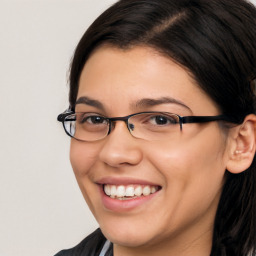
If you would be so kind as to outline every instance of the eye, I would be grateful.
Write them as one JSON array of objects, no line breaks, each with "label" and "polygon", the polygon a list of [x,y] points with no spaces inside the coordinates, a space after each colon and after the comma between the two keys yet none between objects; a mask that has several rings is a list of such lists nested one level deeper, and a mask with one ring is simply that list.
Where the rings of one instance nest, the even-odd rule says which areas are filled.
[{"label": "eye", "polygon": [[92,125],[96,125],[107,124],[107,119],[105,117],[92,113],[81,113],[80,119],[79,117],[78,120],[79,118],[79,123],[84,124],[86,123]]},{"label": "eye", "polygon": [[178,122],[178,121],[177,117],[173,115],[174,116],[164,115],[154,115],[150,117],[150,123],[154,125],[164,126],[168,125],[177,124]]},{"label": "eye", "polygon": [[105,122],[106,122],[105,118],[104,118],[100,116],[89,116],[91,117],[87,117],[86,120],[88,122],[92,124],[101,124]]}]

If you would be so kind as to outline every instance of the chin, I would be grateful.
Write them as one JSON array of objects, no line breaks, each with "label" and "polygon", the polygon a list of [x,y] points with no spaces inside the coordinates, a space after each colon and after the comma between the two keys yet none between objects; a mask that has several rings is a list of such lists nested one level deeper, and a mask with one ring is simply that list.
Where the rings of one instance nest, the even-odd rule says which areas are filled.
[{"label": "chin", "polygon": [[126,230],[122,231],[119,230],[119,231],[114,230],[105,232],[106,231],[102,230],[103,233],[108,240],[115,244],[126,247],[140,247],[148,243],[151,239],[148,238],[150,237],[145,237],[145,235],[143,232],[139,232],[138,234],[137,230],[134,230],[134,232],[127,232]]},{"label": "chin", "polygon": [[[132,222],[128,220],[124,219],[123,221],[113,221],[116,223],[114,223],[110,221],[101,224],[100,226],[101,230],[106,238],[112,242],[112,243],[127,247],[139,247],[147,244],[152,240],[154,240],[154,233],[153,229],[151,232],[147,227],[147,232],[145,232],[145,228],[144,228],[140,225],[136,223],[136,221]],[[143,218],[140,218],[140,222],[142,225],[143,221]]]}]

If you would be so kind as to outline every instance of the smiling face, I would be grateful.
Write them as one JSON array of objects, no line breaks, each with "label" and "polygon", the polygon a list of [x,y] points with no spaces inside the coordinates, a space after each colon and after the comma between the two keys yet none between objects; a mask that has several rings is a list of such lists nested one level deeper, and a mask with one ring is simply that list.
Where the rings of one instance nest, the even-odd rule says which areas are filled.
[{"label": "smiling face", "polygon": [[[209,255],[211,244],[213,225],[215,215],[223,183],[227,160],[227,140],[217,121],[203,124],[183,124],[183,129],[175,131],[175,136],[159,141],[151,141],[135,138],[129,132],[125,123],[121,121],[117,121],[114,128],[106,138],[93,142],[83,142],[72,139],[70,153],[72,166],[81,190],[86,201],[99,224],[105,236],[114,243],[115,255],[140,255],[146,252],[150,255],[162,251],[162,255],[172,252],[178,255],[187,255],[187,250],[197,255]],[[160,55],[151,48],[136,47],[129,50],[123,50],[105,46],[96,50],[88,60],[81,74],[77,99],[76,112],[91,112],[110,117],[118,117],[145,111],[158,111],[175,113],[182,116],[199,115],[217,115],[221,113],[214,103],[196,84],[185,70],[167,58]],[[129,198],[123,198],[125,192]]]}]

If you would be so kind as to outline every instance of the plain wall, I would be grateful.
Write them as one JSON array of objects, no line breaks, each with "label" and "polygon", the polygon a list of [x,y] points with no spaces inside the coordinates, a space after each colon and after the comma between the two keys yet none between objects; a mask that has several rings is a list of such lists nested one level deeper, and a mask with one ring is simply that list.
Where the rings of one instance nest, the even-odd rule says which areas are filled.
[{"label": "plain wall", "polygon": [[25,0],[0,1],[0,168],[0,256],[42,256],[53,255],[59,250],[73,246],[96,228],[97,224],[86,205],[75,180],[69,161],[69,145],[70,139],[65,134],[61,124],[57,122],[57,115],[68,107],[68,97],[67,74],[71,57],[75,47],[85,30],[100,13],[114,2],[114,0]]},{"label": "plain wall", "polygon": [[57,115],[68,107],[68,98],[67,73],[74,48],[87,27],[104,9],[112,4],[115,0],[10,0],[0,2],[0,129],[0,256],[42,256],[53,255],[61,249],[72,247],[98,226],[87,207],[76,183],[69,161],[69,144],[70,140],[65,134],[61,124],[56,121]]}]

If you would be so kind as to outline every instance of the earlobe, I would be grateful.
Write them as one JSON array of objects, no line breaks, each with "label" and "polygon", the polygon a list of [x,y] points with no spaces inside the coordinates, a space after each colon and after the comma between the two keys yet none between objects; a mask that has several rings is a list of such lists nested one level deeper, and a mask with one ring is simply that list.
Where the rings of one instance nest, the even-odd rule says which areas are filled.
[{"label": "earlobe", "polygon": [[229,154],[229,159],[227,165],[227,170],[232,173],[236,174],[237,173],[241,173],[249,168],[253,160],[255,154],[256,144],[256,116],[250,113],[245,119],[243,123],[237,127],[235,127],[232,136],[231,141],[232,139]]}]

